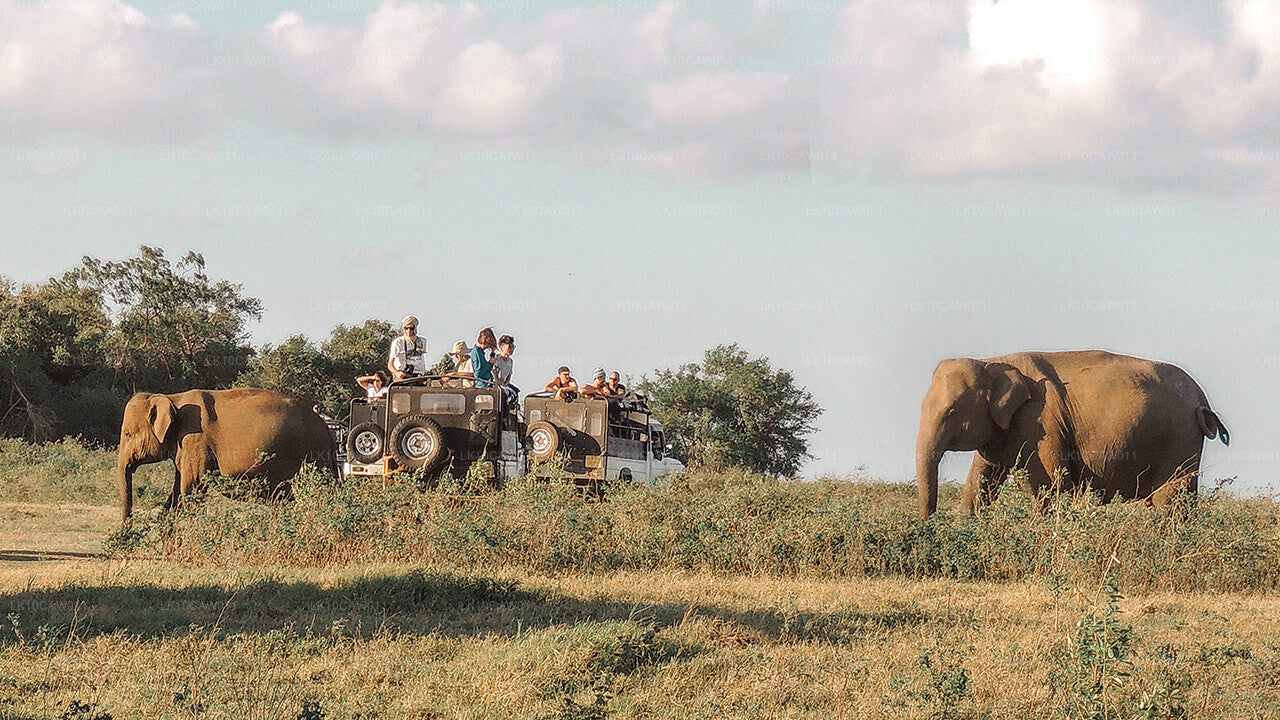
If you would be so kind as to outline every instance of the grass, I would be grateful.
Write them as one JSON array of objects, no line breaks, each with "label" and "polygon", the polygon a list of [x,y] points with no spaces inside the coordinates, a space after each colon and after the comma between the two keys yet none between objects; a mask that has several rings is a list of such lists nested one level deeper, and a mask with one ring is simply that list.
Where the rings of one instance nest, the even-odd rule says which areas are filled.
[{"label": "grass", "polygon": [[1273,502],[1217,496],[1161,513],[1133,504],[1100,505],[1092,494],[1059,497],[1044,516],[1028,494],[1011,486],[975,520],[940,513],[926,523],[915,520],[913,485],[839,481],[785,482],[738,472],[692,474],[655,487],[610,487],[607,502],[594,502],[566,484],[533,480],[513,482],[500,492],[475,492],[460,480],[426,492],[411,480],[390,485],[358,479],[336,484],[321,473],[302,474],[294,484],[296,501],[272,505],[229,502],[212,496],[194,499],[176,514],[143,513],[128,531],[114,535],[106,545],[113,553],[157,555],[189,563],[228,565],[331,565],[406,562],[445,564],[475,570],[502,565],[537,572],[681,571],[727,575],[838,578],[889,577],[994,581],[1039,581],[1055,587],[1096,586],[1113,573],[1122,592],[1165,590],[1233,592],[1275,590],[1280,584],[1280,514]]},{"label": "grass", "polygon": [[[1075,707],[1075,717],[1178,717],[1178,708],[1206,717],[1280,717],[1280,616],[1275,598],[1159,594],[1133,599],[1101,597],[1098,604],[1026,585],[880,579],[852,582],[649,573],[545,576],[501,569],[481,576],[409,567],[220,569],[110,563],[47,574],[17,592],[13,575],[0,576],[11,621],[0,654],[0,717],[56,717],[74,702],[120,717],[243,717],[259,707],[265,717],[300,717],[308,702],[334,718],[377,717],[690,717],[1025,717]],[[1118,643],[1105,633],[1118,623],[1129,628],[1122,658],[1098,664]]]},{"label": "grass", "polygon": [[[294,502],[272,505],[199,498],[173,516],[158,516],[159,494],[147,494],[130,533],[116,532],[113,493],[79,504],[88,470],[70,470],[82,480],[62,482],[49,475],[76,448],[23,450],[29,472],[12,456],[0,457],[0,501],[24,492],[22,528],[0,539],[67,553],[49,562],[0,553],[0,720],[7,718],[807,718],[1280,718],[1280,597],[1276,592],[1276,506],[1220,496],[1166,515],[1131,505],[1101,506],[1086,496],[1064,498],[1047,517],[1012,486],[982,518],[913,521],[914,487],[881,483],[780,483],[737,473],[697,475],[655,489],[615,488],[606,502],[592,502],[554,483],[516,483],[499,493],[477,493],[463,479],[426,492],[409,484],[329,483],[303,476]],[[65,550],[86,547],[87,528],[96,528],[112,556],[82,559]],[[954,488],[946,488],[942,504],[954,507]]]}]

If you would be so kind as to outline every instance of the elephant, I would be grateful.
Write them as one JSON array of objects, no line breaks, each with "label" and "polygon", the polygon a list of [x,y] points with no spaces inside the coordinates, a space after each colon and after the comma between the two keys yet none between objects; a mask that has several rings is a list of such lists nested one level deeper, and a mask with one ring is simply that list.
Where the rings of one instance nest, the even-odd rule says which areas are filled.
[{"label": "elephant", "polygon": [[306,461],[337,475],[334,444],[326,423],[305,402],[274,391],[252,388],[225,390],[192,390],[175,394],[136,393],[127,403],[122,420],[116,473],[122,504],[122,523],[130,521],[133,499],[133,474],[138,466],[168,459],[175,463],[174,485],[164,508],[175,508],[182,495],[192,492],[207,471],[219,471],[222,475],[264,481],[257,486],[256,495],[264,500],[289,496],[290,480]]},{"label": "elephant", "polygon": [[916,451],[919,516],[927,519],[937,508],[938,464],[946,451],[977,451],[963,490],[962,511],[973,515],[981,503],[992,500],[1011,469],[1025,469],[1033,493],[1039,498],[1045,490],[1067,490],[1087,484],[1107,502],[1117,496],[1162,506],[1183,490],[1196,494],[1204,439],[1219,437],[1226,446],[1230,433],[1212,410],[1201,387],[1183,370],[1175,365],[1097,350],[1058,352],[1022,352],[984,359],[960,358],[943,360],[937,367],[923,402]]}]

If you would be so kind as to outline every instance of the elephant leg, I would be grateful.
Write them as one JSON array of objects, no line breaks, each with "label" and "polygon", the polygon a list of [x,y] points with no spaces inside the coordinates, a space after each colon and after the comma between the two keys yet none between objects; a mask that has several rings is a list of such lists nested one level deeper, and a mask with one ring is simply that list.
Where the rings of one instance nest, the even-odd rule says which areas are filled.
[{"label": "elephant leg", "polygon": [[181,470],[181,466],[177,457],[174,461],[174,478],[170,494],[164,506],[164,510],[168,511],[173,509],[177,506],[181,492],[182,485],[181,480],[182,475]]},{"label": "elephant leg", "polygon": [[178,484],[175,489],[176,496],[175,505],[180,502],[181,496],[191,494],[197,487],[209,468],[208,453],[203,443],[197,441],[186,444],[180,451],[178,459],[179,475]]},{"label": "elephant leg", "polygon": [[1008,468],[991,462],[982,457],[980,453],[976,453],[965,484],[962,499],[962,511],[971,516],[975,515],[979,506],[993,502],[1008,473]]},{"label": "elephant leg", "polygon": [[1020,460],[1019,468],[1025,472],[1027,487],[1041,513],[1047,513],[1049,508],[1046,500],[1048,496],[1070,488],[1072,483],[1071,470],[1067,462],[1068,455],[1065,451],[1062,443],[1054,438],[1046,438],[1038,444],[1035,452]]}]

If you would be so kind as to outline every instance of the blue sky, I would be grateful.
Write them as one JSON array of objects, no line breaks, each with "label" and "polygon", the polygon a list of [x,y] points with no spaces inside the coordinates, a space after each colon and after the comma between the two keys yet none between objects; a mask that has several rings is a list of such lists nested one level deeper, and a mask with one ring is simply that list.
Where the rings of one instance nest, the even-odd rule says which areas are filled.
[{"label": "blue sky", "polygon": [[[825,408],[808,472],[910,479],[919,404],[938,359],[1034,349],[1102,348],[1177,362],[1199,380],[1232,432],[1233,446],[1207,445],[1206,472],[1249,492],[1275,487],[1280,422],[1272,411],[1280,368],[1280,248],[1280,3],[1254,0],[1189,10],[1140,0],[898,2],[805,0],[722,3],[432,3],[65,0],[58,2],[0,2],[0,274],[34,283],[74,266],[82,254],[123,259],[145,244],[204,253],[212,275],[239,282],[267,308],[254,342],[277,342],[298,331],[320,340],[334,324],[418,314],[433,353],[489,324],[518,338],[517,381],[533,388],[565,361],[582,377],[597,363],[632,376],[694,360],[715,343],[735,342],[793,372]],[[957,457],[943,471],[960,476],[967,464]]]}]

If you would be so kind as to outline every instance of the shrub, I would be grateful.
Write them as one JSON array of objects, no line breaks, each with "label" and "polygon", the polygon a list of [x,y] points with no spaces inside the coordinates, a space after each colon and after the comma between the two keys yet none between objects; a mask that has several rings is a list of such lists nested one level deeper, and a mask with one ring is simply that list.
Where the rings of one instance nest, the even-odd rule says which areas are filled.
[{"label": "shrub", "polygon": [[1053,586],[1095,586],[1111,572],[1124,590],[1268,590],[1280,587],[1280,541],[1275,503],[1216,496],[1171,512],[1151,511],[1133,503],[1103,505],[1091,494],[1066,495],[1051,502],[1045,515],[1025,492],[1010,486],[975,519],[939,514],[924,522],[912,518],[914,486],[831,480],[816,482],[783,481],[738,470],[680,476],[654,486],[610,486],[605,501],[595,501],[566,483],[520,478],[499,491],[481,491],[471,479],[445,480],[429,491],[413,476],[390,483],[352,478],[337,483],[321,472],[305,471],[296,479],[294,501],[266,504],[194,499],[172,514],[140,514],[127,537],[111,538],[114,551],[156,553],[191,562],[319,565],[399,561],[474,567],[508,565],[549,573],[648,569],[783,576],[847,577],[886,576],[994,581],[1043,580]]}]

